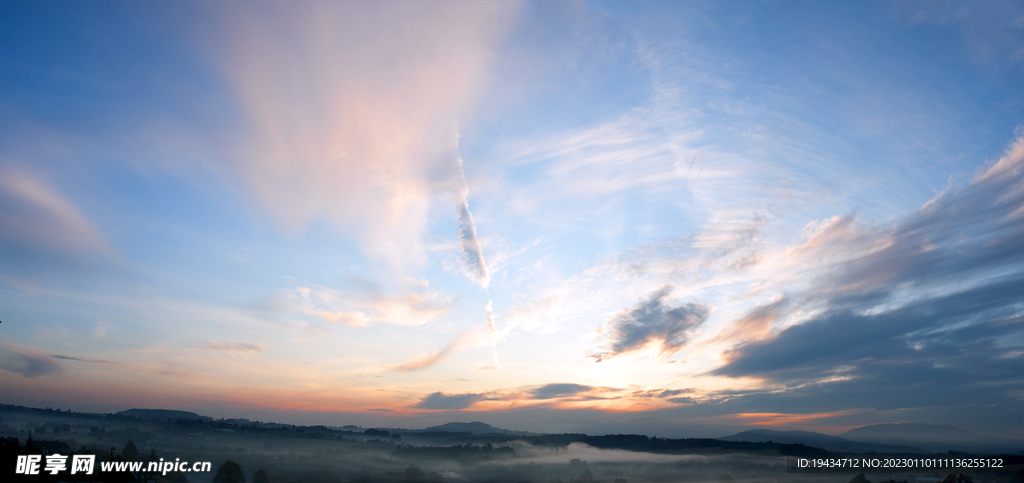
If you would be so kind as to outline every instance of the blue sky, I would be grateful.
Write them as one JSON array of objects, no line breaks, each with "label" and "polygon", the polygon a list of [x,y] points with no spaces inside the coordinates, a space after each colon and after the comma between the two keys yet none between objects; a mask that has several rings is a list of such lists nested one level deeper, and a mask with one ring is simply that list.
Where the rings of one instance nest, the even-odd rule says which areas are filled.
[{"label": "blue sky", "polygon": [[902,422],[948,424],[983,433],[1024,437],[1019,420],[1022,398],[1024,236],[1024,8],[1013,2],[712,3],[644,2],[219,3],[6,2],[0,20],[0,376],[9,403],[101,410],[159,406],[288,422],[418,427],[453,420],[482,420],[517,429],[540,429],[549,421],[582,420],[610,423],[653,417],[691,427],[701,436],[750,426],[838,433],[863,424]]}]

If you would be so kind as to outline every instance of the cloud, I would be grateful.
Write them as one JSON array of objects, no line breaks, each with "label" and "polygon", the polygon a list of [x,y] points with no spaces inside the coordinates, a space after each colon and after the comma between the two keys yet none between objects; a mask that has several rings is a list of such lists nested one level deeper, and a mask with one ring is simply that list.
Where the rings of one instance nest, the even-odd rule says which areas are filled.
[{"label": "cloud", "polygon": [[446,314],[449,310],[450,301],[434,292],[430,291],[426,282],[412,284],[416,289],[395,295],[386,293],[376,289],[366,292],[358,292],[328,289],[321,287],[299,287],[294,290],[300,298],[295,302],[303,312],[320,317],[325,321],[353,326],[365,326],[375,322],[411,326],[422,325]]},{"label": "cloud", "polygon": [[551,383],[525,391],[531,395],[531,399],[551,399],[565,396],[569,396],[595,389],[591,386],[569,383]]},{"label": "cloud", "polygon": [[388,371],[407,372],[421,370],[437,364],[445,360],[454,352],[458,349],[463,337],[459,337],[441,350],[423,355],[402,363],[387,367]]},{"label": "cloud", "polygon": [[107,323],[98,321],[94,327],[92,331],[92,338],[102,338],[106,337],[108,332],[112,325]]},{"label": "cloud", "polygon": [[876,412],[899,411],[899,420],[958,420],[979,426],[1000,427],[999,415],[1014,411],[1024,390],[1024,379],[1018,370],[1024,359],[1024,318],[1020,311],[1020,288],[1024,283],[1024,139],[1017,139],[1002,157],[964,186],[952,186],[886,229],[858,225],[853,216],[835,217],[809,230],[806,240],[793,250],[821,263],[811,289],[789,301],[804,308],[816,307],[806,317],[770,338],[748,341],[723,354],[727,362],[709,374],[734,378],[760,378],[768,383],[763,391],[728,396],[728,402],[718,401],[720,409],[780,413],[831,411],[854,407],[874,408]]},{"label": "cloud", "polygon": [[443,349],[418,356],[399,364],[389,366],[385,366],[381,369],[388,371],[409,372],[424,369],[442,362],[459,350],[467,346],[477,347],[485,344],[489,341],[493,343],[493,335],[494,334],[480,326],[467,330],[462,333],[447,345]]},{"label": "cloud", "polygon": [[755,308],[723,330],[718,337],[719,340],[732,341],[759,340],[769,336],[769,331],[772,325],[781,317],[789,303],[789,298],[784,296],[775,301],[764,305],[759,305]]},{"label": "cloud", "polygon": [[435,392],[425,397],[418,403],[412,407],[417,409],[438,410],[458,410],[467,408],[484,398],[482,395],[469,393],[465,394],[451,395],[444,394],[443,392]]},{"label": "cloud", "polygon": [[682,394],[687,394],[694,393],[696,389],[690,388],[685,388],[687,389],[665,390],[658,394],[658,397],[665,398]]},{"label": "cloud", "polygon": [[833,418],[862,412],[865,410],[859,409],[846,410],[820,413],[802,414],[778,413],[740,413],[724,416],[717,419],[724,420],[734,420],[741,423],[762,426],[779,426],[790,427],[795,424],[799,424],[821,419]]},{"label": "cloud", "polygon": [[835,218],[817,227],[795,252],[834,245],[844,254],[816,275],[815,289],[804,297],[804,304],[824,299],[822,314],[785,330],[773,340],[741,346],[716,374],[733,375],[769,372],[823,357],[832,361],[851,358],[860,349],[897,338],[906,338],[917,331],[978,322],[987,317],[1001,317],[1020,301],[1015,285],[1024,279],[1024,154],[1024,138],[1016,140],[1003,157],[962,188],[949,188],[887,230],[854,227],[851,217]]},{"label": "cloud", "polygon": [[[1024,15],[1024,10],[1018,2],[1008,1],[985,2],[968,6],[954,1],[937,1],[904,0],[893,3],[894,13],[914,25],[945,26],[953,25],[957,27],[968,52],[976,61],[1000,64],[1007,60],[1017,63],[1024,62],[1024,35],[1020,26]],[[948,28],[942,30],[948,35]]]},{"label": "cloud", "polygon": [[106,364],[110,364],[114,362],[112,361],[100,359],[84,359],[76,357],[60,355],[54,355],[56,354],[50,356],[52,357],[64,360],[71,360],[80,362],[95,363]]},{"label": "cloud", "polygon": [[0,345],[0,369],[12,372],[18,373],[27,378],[33,378],[53,374],[59,374],[63,370],[61,364],[52,357],[32,349],[23,348],[9,344]]},{"label": "cloud", "polygon": [[116,253],[101,234],[76,206],[45,181],[24,171],[9,167],[0,168],[0,247],[6,255],[0,259],[0,271],[17,278],[36,278],[40,276],[40,267],[58,267],[63,271],[86,268],[95,269],[109,265],[118,259]]},{"label": "cloud", "polygon": [[490,275],[483,254],[482,248],[477,236],[476,227],[468,203],[469,186],[466,181],[462,159],[458,152],[458,134],[456,131],[452,149],[457,169],[457,193],[456,202],[460,248],[463,258],[464,265],[469,272],[469,277],[486,290],[490,282]]},{"label": "cloud", "polygon": [[[343,231],[361,234],[365,253],[388,262],[399,275],[423,262],[421,243],[434,195],[451,194],[460,175],[452,157],[451,126],[454,120],[470,116],[486,82],[493,50],[516,17],[516,5],[480,4],[414,4],[315,2],[298,9],[268,1],[245,6],[217,5],[223,25],[214,34],[227,42],[212,41],[215,60],[236,96],[245,119],[245,129],[228,140],[232,162],[223,169],[243,183],[273,219],[289,231],[300,231],[314,220],[323,220]],[[472,221],[463,195],[459,206],[460,226],[465,227],[464,240],[474,240]]]},{"label": "cloud", "polygon": [[[834,288],[835,295],[871,291],[878,287],[908,286],[935,287],[955,280],[958,284],[973,283],[999,272],[1019,271],[1024,260],[1024,192],[1021,188],[1024,161],[1024,138],[1016,140],[1004,156],[974,179],[965,187],[950,187],[887,230],[852,226],[848,219],[830,225],[843,224],[843,229],[827,228],[833,249],[843,254],[834,265],[820,275],[818,286]],[[823,236],[819,234],[798,249],[804,249]],[[857,232],[855,236],[838,234]]]},{"label": "cloud", "polygon": [[464,196],[460,196],[458,203],[459,237],[464,261],[475,281],[483,288],[488,288],[490,277],[483,255],[481,246],[477,238],[475,225],[469,209],[468,202]]},{"label": "cloud", "polygon": [[855,313],[848,309],[835,310],[812,320],[785,329],[775,338],[768,341],[743,345],[728,354],[731,361],[711,373],[732,377],[756,376],[769,377],[781,381],[826,377],[838,367],[873,360],[910,343],[917,339],[928,339],[921,331],[935,330],[979,320],[994,319],[1011,315],[1019,301],[1019,288],[1024,282],[1024,277],[1017,277],[983,285],[973,289],[944,296],[927,298],[896,309],[869,315]]},{"label": "cloud", "polygon": [[[511,162],[518,166],[541,165],[529,187],[524,187],[523,194],[537,201],[531,206],[546,206],[549,200],[567,197],[575,198],[606,195],[638,188],[656,189],[661,186],[679,184],[689,179],[721,175],[712,171],[680,169],[678,154],[671,138],[648,111],[636,111],[613,121],[571,132],[557,134],[546,139],[534,140],[509,148],[507,154]],[[683,133],[678,140],[694,140],[700,136],[699,132]]]},{"label": "cloud", "polygon": [[212,341],[207,341],[203,346],[203,348],[216,351],[231,352],[261,352],[266,349],[261,345],[253,343],[235,343]]},{"label": "cloud", "polygon": [[[725,390],[704,399],[709,404],[688,408],[706,413],[776,413],[793,414],[843,411],[851,408],[871,408],[858,416],[835,415],[831,425],[854,426],[883,422],[917,421],[926,422],[959,421],[958,426],[966,428],[986,428],[998,432],[1007,429],[1005,415],[1014,413],[1024,392],[1024,378],[1018,369],[1024,361],[1024,315],[999,316],[990,311],[984,322],[952,328],[946,327],[930,328],[926,319],[916,321],[925,328],[903,336],[871,337],[850,340],[850,347],[821,342],[839,353],[834,358],[827,355],[807,356],[808,341],[785,340],[785,345],[772,348],[781,352],[790,349],[801,353],[764,371],[751,370],[757,362],[771,361],[772,357],[757,349],[744,355],[753,357],[726,370],[745,377],[768,378],[769,382],[762,390],[733,391]],[[939,314],[956,302],[937,307]],[[844,320],[844,324],[857,325],[858,320]]]},{"label": "cloud", "polygon": [[709,310],[702,304],[692,303],[673,308],[665,304],[673,289],[670,285],[652,293],[648,300],[642,302],[632,309],[619,313],[607,322],[601,332],[606,344],[605,350],[590,356],[598,362],[625,354],[639,351],[657,345],[661,356],[669,356],[677,352],[687,343],[689,331],[697,327],[707,319]]}]

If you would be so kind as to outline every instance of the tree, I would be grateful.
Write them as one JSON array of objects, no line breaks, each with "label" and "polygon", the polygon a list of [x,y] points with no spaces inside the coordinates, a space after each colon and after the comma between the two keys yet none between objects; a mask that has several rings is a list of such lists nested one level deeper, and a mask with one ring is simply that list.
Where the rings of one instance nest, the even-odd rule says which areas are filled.
[{"label": "tree", "polygon": [[866,479],[864,473],[860,473],[851,479],[849,483],[870,483],[870,481]]},{"label": "tree", "polygon": [[417,466],[411,463],[404,471],[406,479],[412,481],[419,481],[423,479],[424,475],[423,471]]},{"label": "tree", "polygon": [[137,461],[139,452],[137,447],[133,441],[129,440],[122,451],[121,456],[124,461]]},{"label": "tree", "polygon": [[266,471],[261,468],[254,473],[253,478],[253,483],[270,483],[270,480]]},{"label": "tree", "polygon": [[246,481],[244,473],[238,463],[230,460],[227,460],[219,466],[217,473],[214,478],[214,483],[245,483]]}]

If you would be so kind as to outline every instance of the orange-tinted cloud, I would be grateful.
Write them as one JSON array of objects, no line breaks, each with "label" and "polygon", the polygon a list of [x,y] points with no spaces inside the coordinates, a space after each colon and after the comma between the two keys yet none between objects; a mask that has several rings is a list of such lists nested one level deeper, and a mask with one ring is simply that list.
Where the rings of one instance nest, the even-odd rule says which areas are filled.
[{"label": "orange-tinted cloud", "polygon": [[297,287],[296,292],[301,299],[295,301],[305,313],[317,316],[329,322],[355,326],[364,326],[374,322],[380,322],[397,325],[421,325],[446,314],[449,310],[450,300],[432,291],[424,284],[418,284],[417,289],[395,295],[374,291],[368,294],[329,289],[321,287]]},{"label": "orange-tinted cloud", "polygon": [[754,341],[763,339],[769,336],[771,326],[781,317],[789,303],[788,297],[783,297],[766,305],[759,305],[742,317],[729,325],[718,335],[717,340],[729,342],[736,341]]},{"label": "orange-tinted cloud", "polygon": [[729,421],[744,424],[763,426],[789,426],[805,424],[812,421],[853,414],[864,412],[866,410],[860,409],[852,409],[848,410],[803,414],[775,413],[739,413],[720,416],[708,419]]},{"label": "orange-tinted cloud", "polygon": [[[228,149],[234,161],[225,169],[241,180],[267,212],[288,231],[300,231],[315,220],[323,220],[344,231],[362,234],[365,253],[389,264],[399,275],[423,262],[424,255],[420,241],[427,224],[431,204],[438,194],[454,195],[464,202],[465,187],[456,150],[455,122],[470,115],[486,81],[493,50],[516,17],[516,4],[464,3],[310,2],[299,8],[274,2],[257,2],[241,8],[219,3],[227,45],[214,55],[245,114],[245,129]],[[464,238],[474,239],[466,206],[459,202]]]}]

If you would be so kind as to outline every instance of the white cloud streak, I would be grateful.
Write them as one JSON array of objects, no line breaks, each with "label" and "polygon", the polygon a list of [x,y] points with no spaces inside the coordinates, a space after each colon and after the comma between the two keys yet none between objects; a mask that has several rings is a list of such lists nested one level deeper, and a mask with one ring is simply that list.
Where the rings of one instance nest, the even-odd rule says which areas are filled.
[{"label": "white cloud streak", "polygon": [[484,289],[488,288],[490,281],[490,275],[484,257],[482,248],[477,236],[476,226],[469,208],[468,199],[469,190],[464,171],[463,161],[458,153],[458,135],[456,131],[453,151],[457,172],[458,181],[456,203],[459,240],[464,263],[469,273],[470,278]]}]

